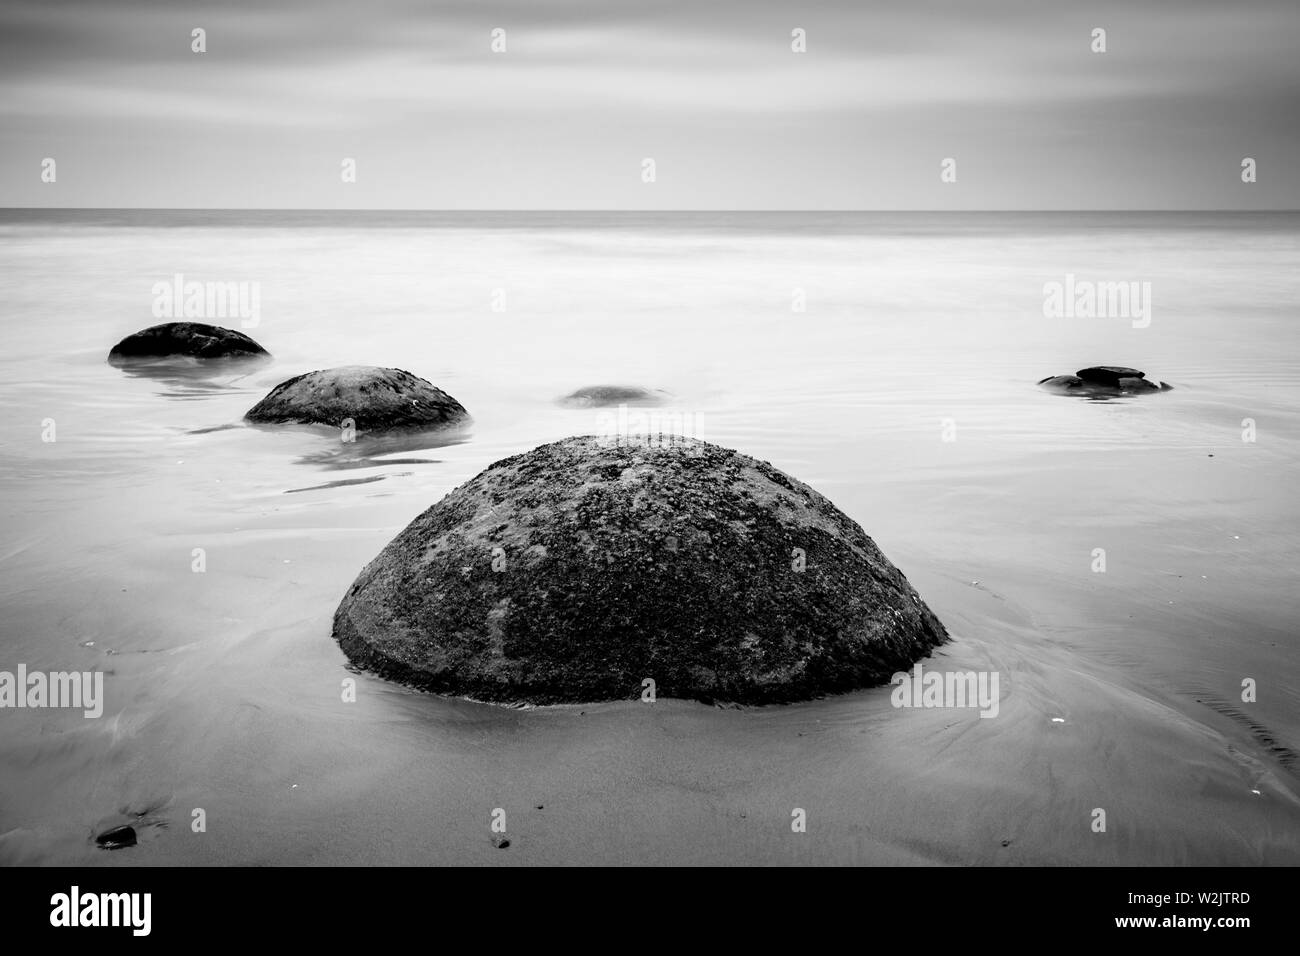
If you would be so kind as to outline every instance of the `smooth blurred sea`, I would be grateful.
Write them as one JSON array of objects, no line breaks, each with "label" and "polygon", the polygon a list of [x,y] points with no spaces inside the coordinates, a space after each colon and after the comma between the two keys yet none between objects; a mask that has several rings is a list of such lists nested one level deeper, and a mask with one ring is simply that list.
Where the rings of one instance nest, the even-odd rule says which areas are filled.
[{"label": "smooth blurred sea", "polygon": [[[505,214],[0,210],[0,670],[105,670],[106,714],[0,709],[0,863],[605,862],[1300,863],[1300,495],[1300,216],[1293,214]],[[860,523],[917,587],[956,638],[932,666],[999,669],[1004,699],[1000,717],[891,709],[888,688],[793,707],[732,711],[673,701],[516,711],[419,695],[361,675],[358,703],[340,701],[346,661],[330,638],[329,617],[355,575],[412,517],[493,461],[548,441],[596,430],[596,412],[558,407],[559,395],[602,382],[667,389],[704,438],[760,457],[814,486]],[[467,406],[475,423],[457,442],[342,443],[324,430],[243,428],[240,416],[283,378],[339,364],[397,365],[433,381]],[[252,371],[170,376],[129,374],[103,361],[119,338],[154,323],[152,285],[182,273],[187,280],[259,283],[260,321],[248,331],[275,356]],[[1043,317],[1044,284],[1065,278],[1151,283],[1151,321]],[[1165,394],[1098,404],[1043,393],[1035,381],[1093,364],[1130,364],[1176,387]],[[98,826],[136,819],[142,845],[110,854],[91,845]],[[493,807],[515,808],[512,850],[494,849],[486,823]],[[808,807],[813,825],[802,844],[789,842],[790,806]],[[1111,808],[1107,835],[1089,829],[1094,807]],[[191,832],[192,809],[207,810],[208,833]],[[192,573],[193,548],[205,549],[206,572]],[[1244,679],[1257,681],[1257,701],[1240,700]]]}]

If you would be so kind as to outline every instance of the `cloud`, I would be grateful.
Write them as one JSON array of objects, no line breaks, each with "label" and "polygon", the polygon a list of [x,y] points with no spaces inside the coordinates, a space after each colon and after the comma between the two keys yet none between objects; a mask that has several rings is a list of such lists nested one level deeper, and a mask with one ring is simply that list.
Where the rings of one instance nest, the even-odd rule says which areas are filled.
[{"label": "cloud", "polygon": [[[1292,2],[1207,3],[1109,2],[1087,6],[1022,0],[919,2],[881,7],[842,0],[795,5],[775,0],[631,2],[627,0],[455,0],[434,5],[422,0],[304,0],[266,5],[250,0],[228,0],[219,5],[111,0],[7,0],[0,13],[0,123],[11,127],[10,145],[0,157],[5,173],[18,161],[11,145],[38,150],[51,139],[95,154],[94,132],[112,123],[149,142],[175,133],[241,138],[253,149],[280,131],[297,131],[295,162],[306,163],[338,142],[388,131],[390,149],[406,134],[413,149],[429,139],[431,125],[447,138],[497,120],[506,136],[525,142],[555,123],[584,117],[638,154],[650,147],[634,131],[638,123],[680,148],[680,137],[664,134],[675,123],[703,164],[730,151],[736,129],[811,129],[884,148],[927,137],[929,124],[963,142],[981,119],[1017,140],[1050,145],[1120,134],[1119,125],[1136,122],[1156,138],[1178,116],[1168,142],[1185,132],[1186,103],[1200,99],[1228,111],[1204,135],[1240,138],[1243,115],[1270,129],[1294,124],[1292,105],[1300,92],[1300,8]],[[1089,51],[1090,31],[1099,24],[1109,31],[1106,55]],[[190,52],[190,29],[206,28],[208,53]],[[508,53],[489,51],[490,30],[506,28]],[[807,30],[808,53],[791,53],[790,30]],[[798,147],[773,141],[769,149],[795,156]]]}]

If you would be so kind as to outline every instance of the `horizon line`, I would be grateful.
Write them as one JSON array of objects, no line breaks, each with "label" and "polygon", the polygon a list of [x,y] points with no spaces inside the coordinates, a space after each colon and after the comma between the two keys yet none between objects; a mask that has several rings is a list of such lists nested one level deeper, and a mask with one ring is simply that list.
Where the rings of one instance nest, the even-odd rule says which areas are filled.
[{"label": "horizon line", "polygon": [[1019,209],[1015,208],[962,209],[822,209],[812,208],[790,209],[658,209],[582,208],[451,208],[441,207],[419,208],[375,207],[280,207],[258,206],[236,207],[104,206],[0,206],[0,212],[20,211],[28,212],[75,211],[117,212],[143,211],[158,212],[312,212],[345,213],[369,212],[380,213],[461,213],[474,214],[491,213],[672,214],[798,214],[937,213],[943,214],[1040,213],[1256,213],[1273,214],[1300,213],[1300,208],[1272,209],[1212,208],[1181,209],[1161,208],[1088,208]]}]

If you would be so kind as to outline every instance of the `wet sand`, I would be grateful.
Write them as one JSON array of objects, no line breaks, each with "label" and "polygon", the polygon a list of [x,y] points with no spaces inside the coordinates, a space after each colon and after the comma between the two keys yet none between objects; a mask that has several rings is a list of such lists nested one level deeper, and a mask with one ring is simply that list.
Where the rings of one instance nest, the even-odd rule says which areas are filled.
[{"label": "wet sand", "polygon": [[[1113,661],[1099,666],[1076,652],[1069,629],[1045,628],[990,591],[913,571],[913,578],[958,635],[927,667],[999,671],[1002,695],[997,718],[981,719],[975,710],[895,709],[887,687],[798,705],[735,709],[669,700],[523,709],[430,697],[359,674],[357,701],[342,702],[342,656],[328,639],[329,613],[303,619],[286,612],[298,582],[286,579],[269,602],[268,625],[238,638],[207,636],[110,658],[114,672],[141,687],[136,699],[100,722],[32,716],[28,747],[5,767],[33,787],[52,780],[85,780],[89,790],[60,787],[46,791],[38,813],[46,825],[15,827],[0,839],[4,862],[90,865],[391,863],[580,864],[584,863],[909,864],[1293,864],[1300,861],[1297,783],[1241,725],[1168,689],[1117,678]],[[117,822],[137,822],[142,843],[128,851],[106,852],[90,846],[90,835]],[[505,810],[508,847],[497,848],[489,824],[496,807]],[[791,832],[793,808],[807,811],[807,832]],[[190,831],[194,807],[206,811],[207,833]],[[1096,806],[1107,812],[1107,833],[1090,830]],[[369,533],[333,545],[362,553]]]}]

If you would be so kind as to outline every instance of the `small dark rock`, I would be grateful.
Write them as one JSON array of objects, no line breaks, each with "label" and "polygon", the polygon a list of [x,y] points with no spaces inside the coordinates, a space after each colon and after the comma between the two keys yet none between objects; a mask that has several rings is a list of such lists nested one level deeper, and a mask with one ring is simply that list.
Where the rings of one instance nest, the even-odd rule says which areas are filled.
[{"label": "small dark rock", "polygon": [[1050,376],[1039,381],[1040,386],[1059,393],[1089,398],[1108,398],[1171,390],[1173,386],[1148,380],[1144,371],[1120,366],[1097,366],[1081,369],[1074,375]]},{"label": "small dark rock", "polygon": [[101,833],[96,839],[97,846],[109,850],[128,847],[137,845],[137,834],[132,826],[118,826]]},{"label": "small dark rock", "polygon": [[1128,378],[1145,379],[1145,372],[1127,367],[1113,366],[1097,366],[1078,370],[1075,374],[1084,381],[1091,384],[1118,385],[1121,379]]},{"label": "small dark rock", "polygon": [[201,359],[246,358],[270,355],[264,348],[248,336],[234,330],[195,322],[173,322],[150,327],[125,338],[112,348],[107,359],[116,366],[134,361],[178,357]]}]

